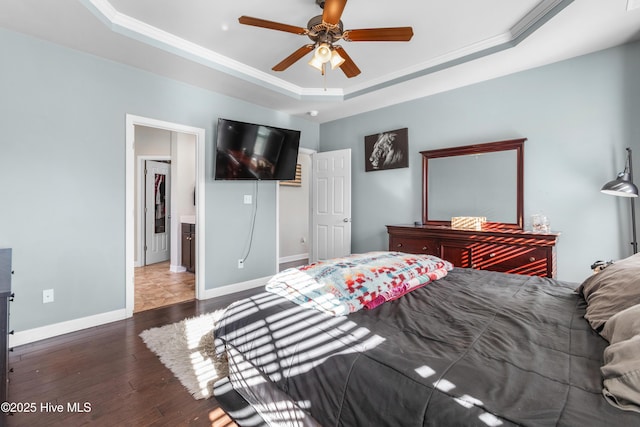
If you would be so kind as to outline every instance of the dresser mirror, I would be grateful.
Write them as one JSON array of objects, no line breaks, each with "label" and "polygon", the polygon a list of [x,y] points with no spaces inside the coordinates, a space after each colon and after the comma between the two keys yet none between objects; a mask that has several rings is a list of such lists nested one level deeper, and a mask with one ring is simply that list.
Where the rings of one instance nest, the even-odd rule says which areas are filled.
[{"label": "dresser mirror", "polygon": [[519,139],[423,151],[423,225],[450,225],[452,217],[463,216],[486,217],[486,227],[523,229],[523,175],[524,154],[523,149],[525,138]]}]

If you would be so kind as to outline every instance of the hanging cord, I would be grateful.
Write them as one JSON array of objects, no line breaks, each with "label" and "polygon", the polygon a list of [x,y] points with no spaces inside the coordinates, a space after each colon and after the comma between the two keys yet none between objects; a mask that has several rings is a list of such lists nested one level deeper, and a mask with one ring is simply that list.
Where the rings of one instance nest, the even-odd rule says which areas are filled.
[{"label": "hanging cord", "polygon": [[323,79],[324,91],[327,91],[327,84],[326,67],[326,63],[323,63],[322,66],[322,73]]},{"label": "hanging cord", "polygon": [[254,205],[252,215],[250,231],[246,245],[245,243],[246,252],[242,259],[243,264],[248,257],[251,251],[256,218],[258,206],[258,180],[255,181],[254,198]]}]

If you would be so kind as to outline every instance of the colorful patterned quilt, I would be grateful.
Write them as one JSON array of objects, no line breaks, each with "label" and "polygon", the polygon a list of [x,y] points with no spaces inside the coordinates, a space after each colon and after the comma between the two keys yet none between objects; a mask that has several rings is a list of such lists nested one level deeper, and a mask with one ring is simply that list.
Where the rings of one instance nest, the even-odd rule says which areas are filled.
[{"label": "colorful patterned quilt", "polygon": [[435,256],[392,252],[371,252],[317,262],[309,265],[287,269],[273,276],[266,285],[266,290],[283,297],[303,307],[316,309],[335,316],[346,315],[365,308],[372,309],[385,302],[395,299],[432,281],[442,278],[453,268],[452,264]]}]

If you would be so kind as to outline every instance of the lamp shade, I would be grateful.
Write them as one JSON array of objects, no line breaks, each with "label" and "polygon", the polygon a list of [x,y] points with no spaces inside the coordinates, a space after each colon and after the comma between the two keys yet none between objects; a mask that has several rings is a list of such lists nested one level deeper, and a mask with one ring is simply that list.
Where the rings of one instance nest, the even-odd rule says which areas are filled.
[{"label": "lamp shade", "polygon": [[331,58],[332,50],[330,46],[326,43],[321,43],[318,47],[315,52],[315,57],[323,63],[328,62]]},{"label": "lamp shade", "polygon": [[638,189],[636,185],[631,182],[630,176],[628,172],[622,172],[618,174],[616,179],[607,183],[602,187],[601,192],[606,194],[618,196],[623,197],[638,197]]},{"label": "lamp shade", "polygon": [[638,251],[637,236],[636,231],[635,200],[631,199],[638,196],[638,188],[633,182],[632,149],[629,147],[626,148],[627,154],[627,159],[624,171],[619,173],[616,179],[605,184],[601,189],[602,193],[629,198],[631,211],[631,216],[632,238],[631,244],[635,255]]},{"label": "lamp shade", "polygon": [[310,61],[307,63],[320,71],[323,71],[323,65],[324,63],[314,55]]},{"label": "lamp shade", "polygon": [[345,60],[334,48],[331,55],[330,62],[332,70],[342,65],[345,61]]}]

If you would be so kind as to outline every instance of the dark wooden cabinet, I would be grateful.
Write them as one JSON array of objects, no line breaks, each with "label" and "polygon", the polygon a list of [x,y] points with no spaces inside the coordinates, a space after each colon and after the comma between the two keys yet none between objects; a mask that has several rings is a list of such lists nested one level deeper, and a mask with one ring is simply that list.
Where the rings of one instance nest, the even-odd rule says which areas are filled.
[{"label": "dark wooden cabinet", "polygon": [[457,267],[471,268],[518,274],[555,277],[556,273],[555,246],[559,235],[554,233],[536,233],[515,229],[494,229],[478,231],[464,230],[457,230],[445,225],[439,226],[424,225],[418,226],[388,225],[389,250],[411,253],[421,253],[434,255],[449,261]]},{"label": "dark wooden cabinet", "polygon": [[196,243],[195,224],[182,223],[182,265],[190,272],[195,272],[196,254]]},{"label": "dark wooden cabinet", "polygon": [[[11,283],[12,269],[12,250],[7,248],[0,248],[0,332],[1,336],[0,341],[0,402],[8,402],[8,371],[8,358],[9,344],[8,339],[9,333],[9,304],[12,299]],[[0,415],[0,426],[6,425],[6,415],[3,411]]]}]

